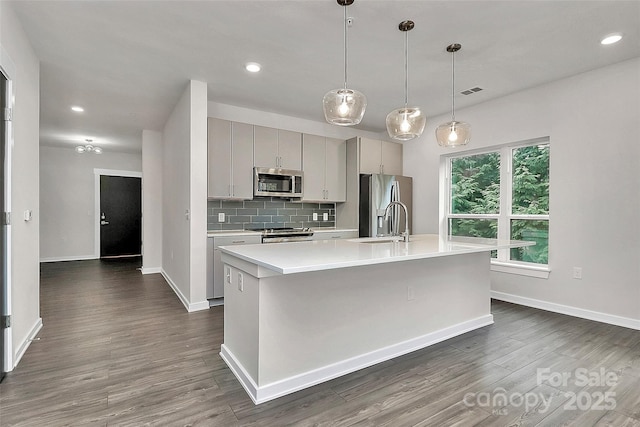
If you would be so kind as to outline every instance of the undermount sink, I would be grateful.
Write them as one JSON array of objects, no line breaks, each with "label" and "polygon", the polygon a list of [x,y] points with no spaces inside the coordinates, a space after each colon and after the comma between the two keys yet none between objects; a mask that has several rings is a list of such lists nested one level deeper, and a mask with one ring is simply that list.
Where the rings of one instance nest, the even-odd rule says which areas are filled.
[{"label": "undermount sink", "polygon": [[353,239],[349,239],[349,241],[359,243],[367,243],[371,244],[376,243],[386,243],[402,241],[404,237],[400,236],[384,236],[382,237],[369,237]]}]

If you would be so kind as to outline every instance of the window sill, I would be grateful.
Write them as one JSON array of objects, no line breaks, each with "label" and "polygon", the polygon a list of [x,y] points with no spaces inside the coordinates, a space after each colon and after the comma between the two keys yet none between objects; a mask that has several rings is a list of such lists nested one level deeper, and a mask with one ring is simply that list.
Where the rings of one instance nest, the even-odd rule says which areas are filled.
[{"label": "window sill", "polygon": [[526,264],[520,264],[503,262],[492,260],[491,263],[491,271],[520,275],[544,279],[548,278],[551,271],[548,266],[542,266]]}]

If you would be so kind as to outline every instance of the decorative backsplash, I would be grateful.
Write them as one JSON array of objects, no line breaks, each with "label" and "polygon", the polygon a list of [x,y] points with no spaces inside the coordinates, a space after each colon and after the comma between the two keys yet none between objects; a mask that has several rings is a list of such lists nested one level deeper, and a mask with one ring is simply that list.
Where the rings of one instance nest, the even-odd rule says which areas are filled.
[{"label": "decorative backsplash", "polygon": [[[218,200],[208,201],[207,223],[208,231],[291,227],[297,228],[304,227],[335,227],[335,203],[324,203],[292,202],[281,199],[265,197],[257,198],[253,200],[241,201],[222,201]],[[224,222],[218,222],[218,213],[225,213]],[[322,221],[324,212],[328,214],[328,221]],[[318,213],[318,221],[313,221],[313,213]]]}]

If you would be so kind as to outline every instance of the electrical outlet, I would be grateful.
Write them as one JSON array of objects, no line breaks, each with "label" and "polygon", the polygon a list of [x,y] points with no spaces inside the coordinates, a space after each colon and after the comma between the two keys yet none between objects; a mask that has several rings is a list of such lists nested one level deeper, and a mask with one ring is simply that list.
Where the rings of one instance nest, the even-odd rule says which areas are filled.
[{"label": "electrical outlet", "polygon": [[408,286],[407,289],[407,299],[408,301],[415,300],[415,296],[414,289],[412,286]]},{"label": "electrical outlet", "polygon": [[328,219],[328,213],[323,213],[323,221],[328,221],[329,217]]},{"label": "electrical outlet", "polygon": [[218,222],[225,222],[225,214],[224,212],[220,212],[219,214],[218,212]]},{"label": "electrical outlet", "polygon": [[313,219],[313,221],[318,221],[318,215],[315,211],[312,215]]},{"label": "electrical outlet", "polygon": [[240,272],[238,272],[238,290],[241,292],[243,292],[243,274]]},{"label": "electrical outlet", "polygon": [[231,268],[228,266],[224,266],[224,271],[225,281],[226,283],[231,284]]},{"label": "electrical outlet", "polygon": [[574,267],[573,270],[573,278],[576,279],[582,279],[582,268],[580,267]]}]

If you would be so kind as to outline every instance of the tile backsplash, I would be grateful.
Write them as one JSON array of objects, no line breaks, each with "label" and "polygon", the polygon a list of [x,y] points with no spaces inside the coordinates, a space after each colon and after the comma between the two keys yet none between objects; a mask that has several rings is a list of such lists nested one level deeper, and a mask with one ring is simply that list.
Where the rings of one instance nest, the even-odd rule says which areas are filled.
[{"label": "tile backsplash", "polygon": [[[335,203],[323,203],[293,202],[282,199],[265,197],[244,201],[209,200],[207,210],[208,231],[290,227],[335,227]],[[218,213],[225,213],[225,222],[218,222]],[[328,214],[328,221],[322,221],[324,212]],[[313,221],[313,212],[318,214],[318,221]]]}]

